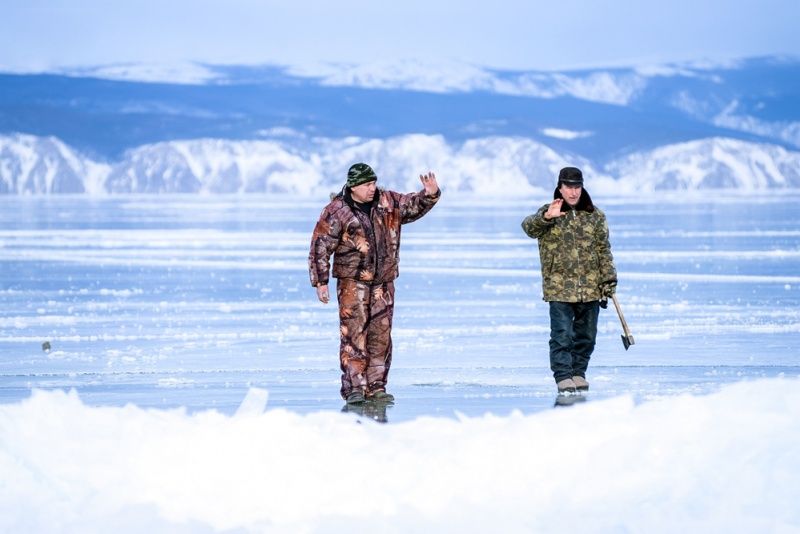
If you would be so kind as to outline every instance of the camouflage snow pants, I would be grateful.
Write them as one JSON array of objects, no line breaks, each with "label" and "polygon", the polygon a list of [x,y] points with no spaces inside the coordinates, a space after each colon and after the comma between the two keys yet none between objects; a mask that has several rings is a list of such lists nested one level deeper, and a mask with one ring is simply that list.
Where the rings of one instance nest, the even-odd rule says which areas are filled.
[{"label": "camouflage snow pants", "polygon": [[340,329],[340,365],[342,372],[341,396],[346,399],[351,392],[358,391],[366,395],[386,387],[392,356],[392,346],[391,333],[394,303],[394,282],[382,283],[362,282],[350,279],[337,279],[337,296],[339,307]]}]

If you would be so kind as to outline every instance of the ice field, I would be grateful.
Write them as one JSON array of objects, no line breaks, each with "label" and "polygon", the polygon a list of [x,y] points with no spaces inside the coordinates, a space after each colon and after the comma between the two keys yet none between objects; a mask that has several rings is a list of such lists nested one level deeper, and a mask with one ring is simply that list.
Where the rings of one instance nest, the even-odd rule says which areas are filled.
[{"label": "ice field", "polygon": [[257,197],[0,197],[0,530],[7,532],[338,532],[360,525],[386,532],[550,532],[571,529],[608,532],[793,532],[800,529],[800,458],[795,447],[800,434],[800,220],[795,209],[799,194],[659,194],[657,198],[594,198],[607,215],[620,282],[618,296],[636,343],[625,352],[618,318],[612,308],[601,312],[598,345],[589,368],[590,394],[567,406],[558,404],[547,360],[548,318],[541,292],[536,242],[523,235],[519,222],[548,198],[506,200],[450,198],[446,190],[441,202],[423,219],[404,228],[396,296],[393,367],[388,387],[398,401],[384,410],[345,414],[340,396],[336,304],[322,305],[309,285],[306,262],[312,227],[325,201]]},{"label": "ice field", "polygon": [[[269,390],[269,405],[302,413],[340,409],[336,304],[321,305],[307,279],[307,256],[311,230],[325,201],[254,197],[94,197],[0,198],[0,297],[4,313],[0,317],[0,402],[14,402],[28,397],[32,389],[76,389],[83,402],[95,406],[186,407],[190,412],[210,408],[233,414],[251,386]],[[729,382],[798,373],[800,346],[800,220],[794,207],[798,197],[784,194],[756,196],[707,194],[703,196],[660,195],[656,198],[594,199],[607,214],[620,281],[618,298],[637,344],[624,351],[621,326],[612,306],[601,312],[599,340],[589,372],[593,399],[630,394],[638,400],[688,393],[710,393]],[[547,361],[548,311],[542,299],[537,244],[522,233],[519,222],[547,198],[505,201],[445,197],[426,218],[404,227],[393,340],[395,346],[390,388],[399,399],[386,416],[393,422],[429,415],[528,413],[553,407],[555,396]]]}]

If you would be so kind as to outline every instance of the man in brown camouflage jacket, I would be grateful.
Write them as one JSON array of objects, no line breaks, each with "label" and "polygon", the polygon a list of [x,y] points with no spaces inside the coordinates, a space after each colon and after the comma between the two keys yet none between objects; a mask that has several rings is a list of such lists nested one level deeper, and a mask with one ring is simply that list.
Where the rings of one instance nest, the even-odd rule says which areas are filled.
[{"label": "man in brown camouflage jacket", "polygon": [[602,211],[594,206],[588,192],[584,189],[582,171],[573,167],[566,167],[560,171],[553,202],[542,207],[523,221],[522,228],[529,237],[538,239],[544,300],[549,302],[551,331],[550,340],[550,363],[559,394],[587,391],[589,387],[586,376],[589,360],[595,346],[600,303],[615,293],[617,276],[612,256],[606,219]]},{"label": "man in brown camouflage jacket", "polygon": [[434,173],[419,176],[425,189],[417,193],[403,194],[376,188],[377,176],[367,164],[359,163],[349,168],[347,183],[324,209],[314,230],[309,255],[310,280],[321,302],[328,303],[330,294],[328,288],[331,255],[333,255],[333,277],[337,279],[337,295],[340,323],[340,365],[342,372],[341,394],[348,404],[360,404],[368,400],[391,402],[394,397],[385,391],[392,358],[391,332],[394,303],[394,281],[399,275],[398,267],[401,225],[420,219],[437,203],[441,194]]}]

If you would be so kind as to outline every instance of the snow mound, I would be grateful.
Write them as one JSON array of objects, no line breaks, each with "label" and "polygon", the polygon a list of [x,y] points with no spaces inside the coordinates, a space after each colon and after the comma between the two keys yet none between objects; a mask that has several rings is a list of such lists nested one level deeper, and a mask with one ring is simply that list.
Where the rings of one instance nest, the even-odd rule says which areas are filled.
[{"label": "snow mound", "polygon": [[280,409],[261,411],[267,392],[251,392],[240,414],[229,417],[212,410],[191,415],[182,410],[145,410],[132,405],[119,408],[86,407],[75,393],[34,391],[29,400],[0,407],[0,530],[6,532],[208,532],[228,530],[247,532],[335,532],[357,521],[381,532],[477,532],[501,528],[505,532],[550,532],[562,530],[567,516],[572,530],[654,532],[710,531],[793,531],[799,527],[800,457],[795,450],[800,432],[800,391],[796,378],[740,382],[709,396],[681,396],[637,405],[628,397],[589,402],[538,414],[449,419],[424,417],[406,423],[383,425],[349,414],[322,412],[303,416]]}]

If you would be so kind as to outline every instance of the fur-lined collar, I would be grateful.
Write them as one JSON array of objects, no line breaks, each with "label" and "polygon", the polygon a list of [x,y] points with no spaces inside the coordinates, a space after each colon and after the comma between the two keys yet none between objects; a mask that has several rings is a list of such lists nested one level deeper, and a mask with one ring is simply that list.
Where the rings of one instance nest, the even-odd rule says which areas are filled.
[{"label": "fur-lined collar", "polygon": [[[589,194],[586,189],[582,189],[580,197],[576,206],[572,208],[565,200],[561,207],[561,212],[563,213],[567,212],[571,209],[578,211],[584,211],[588,213],[594,212],[595,208]],[[563,195],[559,192],[561,188],[557,187],[554,192],[554,199],[563,199]]]}]

